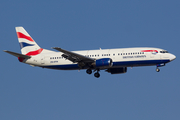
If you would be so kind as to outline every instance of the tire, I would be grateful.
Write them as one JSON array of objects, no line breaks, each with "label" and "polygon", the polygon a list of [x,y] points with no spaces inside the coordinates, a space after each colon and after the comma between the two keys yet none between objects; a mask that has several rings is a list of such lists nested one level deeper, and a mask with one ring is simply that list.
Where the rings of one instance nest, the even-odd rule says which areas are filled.
[{"label": "tire", "polygon": [[101,77],[99,76],[101,75],[97,72],[93,75],[97,78]]},{"label": "tire", "polygon": [[158,68],[155,70],[158,72],[160,72],[160,69]]},{"label": "tire", "polygon": [[86,72],[88,74],[92,74],[92,70],[91,69],[87,69]]}]

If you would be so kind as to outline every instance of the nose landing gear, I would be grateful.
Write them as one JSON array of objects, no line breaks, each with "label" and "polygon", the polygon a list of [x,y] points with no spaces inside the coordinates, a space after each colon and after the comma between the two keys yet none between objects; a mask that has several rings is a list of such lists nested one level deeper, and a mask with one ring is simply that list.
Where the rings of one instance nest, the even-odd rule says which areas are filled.
[{"label": "nose landing gear", "polygon": [[160,70],[157,66],[156,71],[159,72],[160,72]]},{"label": "nose landing gear", "polygon": [[157,67],[161,67],[165,66],[165,63],[161,63],[156,65],[157,66],[156,71],[159,72],[160,72],[160,69]]}]

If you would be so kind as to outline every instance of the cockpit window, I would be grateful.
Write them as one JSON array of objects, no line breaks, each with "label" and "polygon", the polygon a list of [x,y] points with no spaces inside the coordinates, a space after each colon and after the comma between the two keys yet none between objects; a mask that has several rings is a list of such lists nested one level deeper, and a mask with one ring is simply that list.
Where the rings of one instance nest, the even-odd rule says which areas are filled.
[{"label": "cockpit window", "polygon": [[168,51],[160,51],[160,53],[168,53]]}]

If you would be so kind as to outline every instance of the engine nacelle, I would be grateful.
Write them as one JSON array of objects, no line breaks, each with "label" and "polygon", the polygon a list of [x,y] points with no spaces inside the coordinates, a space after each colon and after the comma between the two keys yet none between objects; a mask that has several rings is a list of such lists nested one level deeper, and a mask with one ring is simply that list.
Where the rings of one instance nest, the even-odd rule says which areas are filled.
[{"label": "engine nacelle", "polygon": [[111,67],[113,63],[111,58],[101,58],[103,59],[99,59],[95,61],[94,66],[99,68],[110,67]]},{"label": "engine nacelle", "polygon": [[110,68],[106,70],[108,72],[112,74],[117,74],[126,73],[127,71],[127,67],[122,67],[120,68]]}]

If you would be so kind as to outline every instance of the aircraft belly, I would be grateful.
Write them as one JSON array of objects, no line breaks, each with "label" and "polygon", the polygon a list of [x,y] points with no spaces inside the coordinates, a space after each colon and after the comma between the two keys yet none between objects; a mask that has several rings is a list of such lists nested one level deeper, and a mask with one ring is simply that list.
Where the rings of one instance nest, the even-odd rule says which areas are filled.
[{"label": "aircraft belly", "polygon": [[[119,61],[113,62],[113,66],[112,67],[102,68],[104,69],[113,68],[122,67],[126,67],[141,66],[148,66],[155,65],[163,63],[165,63],[169,62],[168,58],[167,60],[149,60],[133,61]],[[51,69],[64,70],[75,70],[84,69],[88,69],[88,67],[81,68],[77,65],[79,64],[65,64],[61,65],[57,64],[55,65],[50,65],[44,66],[42,67]],[[93,69],[95,69],[94,67]]]},{"label": "aircraft belly", "polygon": [[44,66],[44,68],[54,69],[61,70],[75,70],[82,69],[77,65],[79,64],[68,64],[64,65],[56,65]]},{"label": "aircraft belly", "polygon": [[158,64],[165,63],[169,62],[168,58],[167,60],[145,60],[131,61],[125,61],[113,62],[113,67],[125,67],[140,66],[146,66],[157,65]]}]

